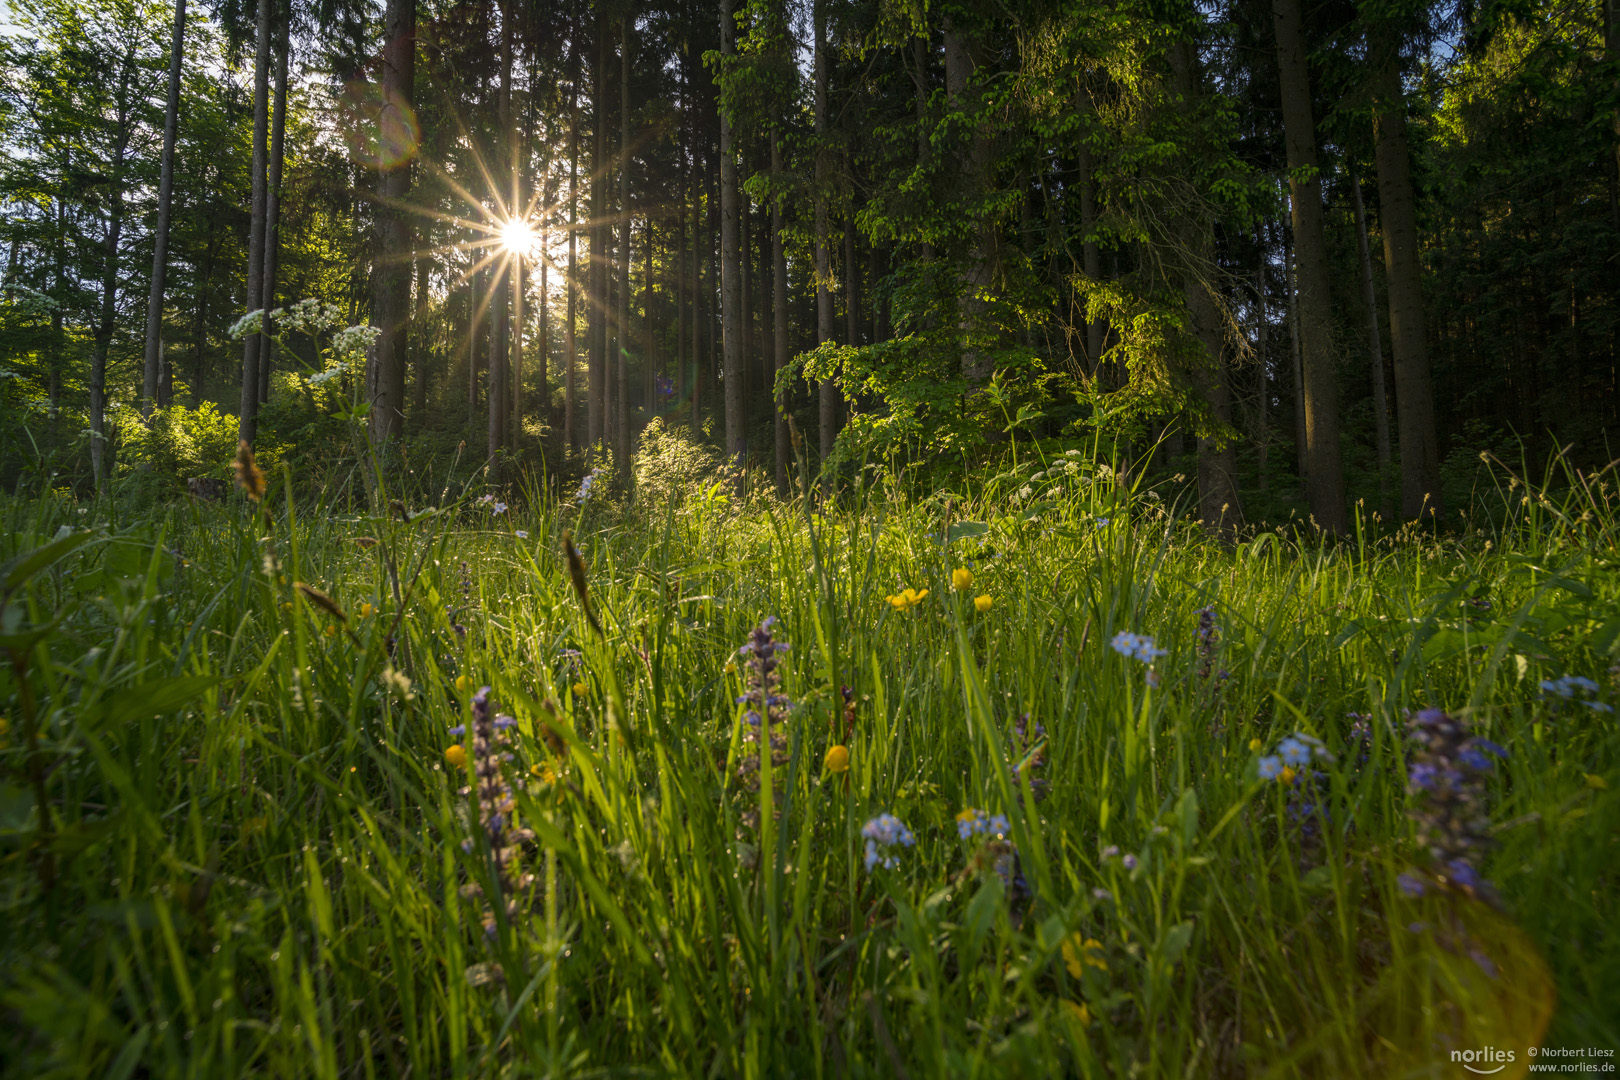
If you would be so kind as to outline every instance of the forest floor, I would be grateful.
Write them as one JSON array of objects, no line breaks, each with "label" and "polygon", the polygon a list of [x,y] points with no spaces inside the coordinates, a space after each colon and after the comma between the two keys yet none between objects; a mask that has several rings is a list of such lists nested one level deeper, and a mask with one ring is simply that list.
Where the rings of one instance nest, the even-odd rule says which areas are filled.
[{"label": "forest floor", "polygon": [[1073,456],[981,478],[967,494],[914,499],[881,482],[830,508],[729,496],[718,486],[663,505],[469,499],[402,518],[292,501],[279,474],[264,497],[141,512],[49,496],[1,503],[6,670],[0,674],[0,1070],[25,1076],[940,1075],[1464,1076],[1463,1066],[1521,1076],[1534,1049],[1620,1051],[1620,740],[1615,727],[1620,630],[1620,519],[1612,488],[1505,489],[1467,531],[1329,540],[1266,530],[1230,548],[1203,539],[1160,501]]}]

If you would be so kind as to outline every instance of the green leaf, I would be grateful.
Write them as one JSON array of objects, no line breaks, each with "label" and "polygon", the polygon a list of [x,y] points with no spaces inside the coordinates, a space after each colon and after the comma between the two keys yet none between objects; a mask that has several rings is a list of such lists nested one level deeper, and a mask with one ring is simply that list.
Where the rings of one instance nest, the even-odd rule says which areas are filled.
[{"label": "green leaf", "polygon": [[12,593],[28,580],[49,567],[94,537],[89,530],[65,535],[60,534],[50,542],[14,558],[0,568],[0,580],[6,593]]},{"label": "green leaf", "polygon": [[218,685],[221,680],[212,676],[182,676],[154,680],[117,694],[81,716],[81,722],[99,717],[101,721],[120,726],[141,718],[174,712],[208,690]]}]

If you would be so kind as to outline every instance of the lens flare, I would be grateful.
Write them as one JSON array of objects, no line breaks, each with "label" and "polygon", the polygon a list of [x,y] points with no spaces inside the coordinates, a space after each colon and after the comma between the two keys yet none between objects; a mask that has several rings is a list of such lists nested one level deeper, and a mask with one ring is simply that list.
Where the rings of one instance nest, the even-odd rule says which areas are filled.
[{"label": "lens flare", "polygon": [[510,253],[529,254],[538,246],[539,236],[531,222],[521,218],[514,218],[501,223],[497,233],[501,246]]}]

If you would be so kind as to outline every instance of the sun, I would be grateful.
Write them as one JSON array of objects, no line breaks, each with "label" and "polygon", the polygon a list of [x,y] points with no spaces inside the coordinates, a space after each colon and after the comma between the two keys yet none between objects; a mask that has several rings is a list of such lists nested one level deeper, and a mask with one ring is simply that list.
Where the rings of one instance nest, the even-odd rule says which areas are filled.
[{"label": "sun", "polygon": [[538,234],[531,221],[523,218],[513,218],[501,223],[497,229],[497,234],[503,248],[510,253],[526,254],[535,249],[539,241]]}]

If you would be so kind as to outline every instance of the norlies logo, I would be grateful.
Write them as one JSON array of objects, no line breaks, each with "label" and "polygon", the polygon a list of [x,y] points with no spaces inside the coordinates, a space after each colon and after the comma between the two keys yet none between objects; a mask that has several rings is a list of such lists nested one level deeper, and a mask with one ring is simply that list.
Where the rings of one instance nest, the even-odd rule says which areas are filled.
[{"label": "norlies logo", "polygon": [[1452,1062],[1462,1064],[1464,1068],[1477,1074],[1488,1075],[1500,1072],[1515,1060],[1516,1055],[1514,1050],[1502,1050],[1487,1046],[1481,1049],[1451,1050],[1450,1057]]}]

